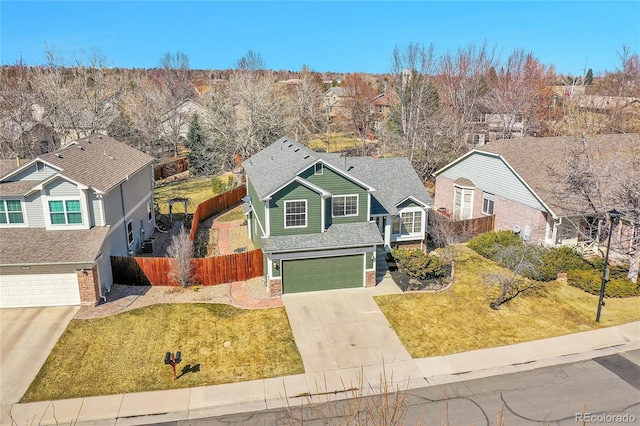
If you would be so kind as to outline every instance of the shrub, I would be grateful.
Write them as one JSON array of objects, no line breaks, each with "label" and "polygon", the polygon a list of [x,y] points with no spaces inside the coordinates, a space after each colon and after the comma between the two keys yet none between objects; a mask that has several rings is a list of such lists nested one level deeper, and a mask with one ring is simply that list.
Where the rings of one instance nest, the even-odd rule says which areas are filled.
[{"label": "shrub", "polygon": [[398,263],[402,266],[403,270],[410,276],[420,280],[443,277],[446,273],[442,262],[439,257],[427,254],[418,249],[411,250],[401,249],[392,249],[392,255]]},{"label": "shrub", "polygon": [[593,269],[593,266],[588,262],[578,253],[570,247],[564,246],[562,247],[556,247],[545,250],[542,259],[542,264],[540,268],[538,279],[542,281],[550,281],[555,280],[559,272],[567,272],[573,270],[584,270]]},{"label": "shrub", "polygon": [[232,189],[236,186],[236,181],[235,176],[230,175],[225,179],[220,176],[213,177],[211,180],[212,189],[215,194],[221,194],[228,191]]},{"label": "shrub", "polygon": [[[625,278],[624,268],[612,267],[610,274],[610,279],[605,288],[605,297],[613,297],[620,298],[640,296],[640,289],[638,285]],[[588,270],[575,270],[567,272],[567,281],[570,285],[583,290],[591,294],[599,295],[601,285],[602,271],[593,269]]]},{"label": "shrub", "polygon": [[524,244],[518,235],[511,231],[507,230],[502,230],[500,231],[493,231],[480,234],[473,238],[468,242],[468,246],[482,256],[494,260],[500,246],[505,247]]}]

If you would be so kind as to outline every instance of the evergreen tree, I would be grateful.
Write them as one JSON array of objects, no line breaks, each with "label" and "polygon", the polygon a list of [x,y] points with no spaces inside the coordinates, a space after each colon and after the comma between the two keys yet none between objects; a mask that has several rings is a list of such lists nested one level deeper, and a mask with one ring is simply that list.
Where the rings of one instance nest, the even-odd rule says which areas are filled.
[{"label": "evergreen tree", "polygon": [[187,157],[190,171],[192,175],[197,176],[208,175],[210,171],[212,149],[205,132],[200,123],[198,115],[194,114],[190,123],[185,146],[190,150]]},{"label": "evergreen tree", "polygon": [[592,85],[593,83],[593,72],[591,68],[589,68],[586,74],[585,79],[585,85]]}]

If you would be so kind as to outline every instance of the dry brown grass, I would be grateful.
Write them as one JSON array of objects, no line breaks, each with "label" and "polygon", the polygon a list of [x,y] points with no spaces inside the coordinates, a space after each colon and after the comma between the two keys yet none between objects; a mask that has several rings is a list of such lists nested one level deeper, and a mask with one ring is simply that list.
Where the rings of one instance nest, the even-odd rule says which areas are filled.
[{"label": "dry brown grass", "polygon": [[[203,177],[201,178],[193,178],[168,184],[154,189],[154,200],[158,205],[161,213],[168,214],[168,205],[167,201],[172,198],[188,198],[190,202],[187,207],[188,213],[192,213],[196,210],[197,205],[215,196],[211,183],[211,177]],[[172,213],[184,213],[184,208],[182,203],[174,203]]]},{"label": "dry brown grass", "polygon": [[[104,318],[87,320],[73,320],[59,340],[21,402],[27,402],[211,385],[303,373],[303,364],[295,343],[284,308],[260,310],[244,310],[222,304],[165,304],[143,308]],[[179,378],[174,380],[169,366],[163,364],[166,351],[181,351],[183,360],[177,367]]]},{"label": "dry brown grass", "polygon": [[600,325],[594,321],[598,298],[560,282],[543,283],[538,291],[523,295],[506,304],[499,310],[493,310],[488,306],[498,293],[498,288],[485,286],[482,275],[499,267],[463,246],[460,260],[456,265],[455,283],[447,290],[436,294],[418,293],[376,297],[376,301],[409,352],[414,357],[427,357],[511,344],[573,333],[640,320],[640,298],[607,299]]}]

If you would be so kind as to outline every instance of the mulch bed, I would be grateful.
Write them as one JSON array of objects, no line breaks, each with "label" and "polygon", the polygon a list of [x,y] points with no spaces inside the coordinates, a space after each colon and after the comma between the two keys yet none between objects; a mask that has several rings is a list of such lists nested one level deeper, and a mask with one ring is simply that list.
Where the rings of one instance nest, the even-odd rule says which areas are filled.
[{"label": "mulch bed", "polygon": [[444,277],[424,280],[419,280],[410,276],[399,267],[394,270],[390,269],[390,273],[394,281],[403,292],[412,291],[433,291],[433,292],[442,290],[448,287],[451,281],[451,274],[452,270],[451,265],[445,265],[445,269],[446,273]]}]

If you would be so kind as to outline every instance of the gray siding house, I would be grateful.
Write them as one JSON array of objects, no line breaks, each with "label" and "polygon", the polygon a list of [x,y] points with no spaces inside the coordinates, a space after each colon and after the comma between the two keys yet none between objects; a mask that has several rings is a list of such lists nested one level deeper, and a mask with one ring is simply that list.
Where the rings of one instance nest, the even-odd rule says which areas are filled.
[{"label": "gray siding house", "polygon": [[67,144],[56,151],[42,155],[21,165],[10,167],[5,163],[0,178],[0,307],[52,306],[56,305],[97,304],[113,283],[110,259],[111,255],[131,255],[140,247],[146,235],[151,237],[156,222],[153,210],[153,158],[137,150],[104,135],[96,134]]},{"label": "gray siding house", "polygon": [[256,247],[262,248],[264,255],[266,284],[271,295],[278,295],[284,293],[371,286],[375,285],[376,247],[383,246],[387,249],[396,244],[424,245],[427,213],[432,204],[431,198],[407,159],[399,158],[340,157],[334,154],[316,153],[291,139],[284,137],[243,162],[247,183],[247,195],[245,209],[248,220],[248,231]]},{"label": "gray siding house", "polygon": [[[469,219],[495,214],[495,230],[514,230],[527,240],[548,246],[563,245],[576,245],[586,239],[599,239],[603,214],[614,207],[621,208],[618,196],[621,182],[640,179],[633,167],[621,166],[640,156],[640,137],[636,134],[618,134],[583,138],[571,137],[526,138],[497,140],[477,148],[460,157],[436,172],[435,208],[457,220]],[[590,201],[567,190],[567,177],[576,163],[570,159],[578,153],[588,154],[595,173],[593,184],[600,188],[599,194]],[[618,231],[637,235],[637,224],[628,223],[626,228],[621,226]]]}]

